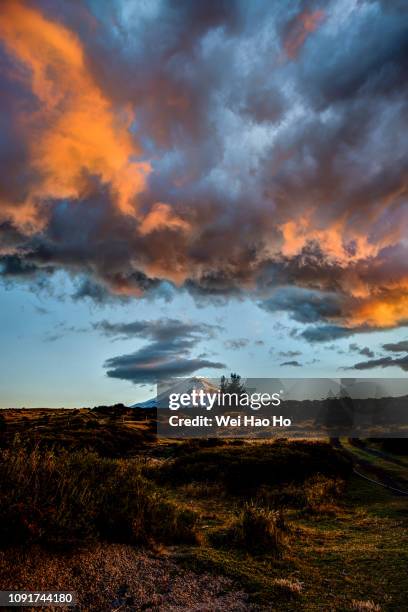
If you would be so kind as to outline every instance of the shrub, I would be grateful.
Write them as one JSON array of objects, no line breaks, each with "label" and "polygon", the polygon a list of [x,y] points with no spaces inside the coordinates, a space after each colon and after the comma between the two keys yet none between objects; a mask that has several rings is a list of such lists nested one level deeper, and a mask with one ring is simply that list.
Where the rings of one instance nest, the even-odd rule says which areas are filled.
[{"label": "shrub", "polygon": [[194,541],[195,514],[181,509],[169,501],[162,498],[153,485],[142,476],[138,461],[107,459],[86,451],[74,452],[33,449],[29,450],[17,442],[13,447],[3,452],[0,458],[0,539],[5,544],[39,542],[56,547],[66,547],[97,538],[103,538],[111,541],[135,543]]},{"label": "shrub", "polygon": [[344,491],[345,482],[340,480],[327,478],[321,475],[317,475],[308,480],[305,484],[305,494],[306,502],[305,507],[307,511],[316,512],[332,511],[337,504],[339,498]]},{"label": "shrub", "polygon": [[275,509],[291,507],[292,508],[304,508],[307,504],[307,499],[304,483],[291,483],[286,485],[282,485],[278,487],[262,486],[257,490],[256,500],[259,505],[270,507]]},{"label": "shrub", "polygon": [[345,481],[335,478],[329,478],[320,474],[316,474],[302,483],[292,483],[278,487],[262,486],[258,489],[256,496],[256,501],[259,505],[276,509],[288,508],[288,507],[311,513],[334,512],[338,509],[338,502],[344,492],[345,486]]},{"label": "shrub", "polygon": [[166,462],[160,469],[152,471],[150,475],[156,478],[173,483],[202,482],[222,482],[229,493],[236,494],[246,494],[254,491],[262,485],[279,485],[292,482],[302,482],[316,474],[322,474],[329,477],[345,478],[351,470],[351,462],[343,454],[326,443],[316,442],[286,442],[282,441],[270,444],[248,445],[238,448],[230,446],[211,449],[200,449],[176,458],[171,462]]},{"label": "shrub", "polygon": [[282,513],[261,507],[252,502],[245,504],[239,515],[226,532],[220,533],[214,533],[212,539],[214,544],[230,546],[232,545],[252,553],[267,553],[276,556],[280,555],[283,545],[283,536],[284,522]]},{"label": "shrub", "polygon": [[84,426],[86,429],[90,429],[99,428],[100,426],[99,422],[97,420],[93,420],[93,419],[85,422]]}]

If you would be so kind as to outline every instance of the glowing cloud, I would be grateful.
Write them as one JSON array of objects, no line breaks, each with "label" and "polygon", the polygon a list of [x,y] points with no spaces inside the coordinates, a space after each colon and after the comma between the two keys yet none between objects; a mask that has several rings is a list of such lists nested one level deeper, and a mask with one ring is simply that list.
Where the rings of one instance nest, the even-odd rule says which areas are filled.
[{"label": "glowing cloud", "polygon": [[[23,81],[30,88],[38,101],[37,109],[30,114],[21,111],[20,122],[32,144],[30,148],[30,166],[38,177],[27,199],[25,210],[33,211],[33,205],[50,198],[77,198],[86,191],[87,176],[96,175],[105,183],[109,185],[117,205],[123,212],[133,213],[136,205],[135,197],[144,188],[146,175],[149,171],[149,164],[132,160],[140,153],[128,130],[133,117],[129,109],[122,109],[122,113],[114,112],[109,101],[98,86],[90,71],[81,43],[76,35],[60,24],[47,19],[38,11],[30,8],[16,0],[6,0],[2,4],[0,15],[0,36],[7,50],[16,60],[15,77]],[[17,216],[17,220],[26,221],[24,213],[21,219]]]},{"label": "glowing cloud", "polygon": [[[407,46],[405,10],[400,3],[357,2],[345,13],[343,0],[331,0],[319,11],[315,2],[301,2],[300,13],[287,3],[261,2],[255,11],[248,2],[160,2],[153,11],[135,5],[130,18],[122,3],[82,1],[80,12],[75,3],[30,2],[2,0],[0,18],[1,99],[0,274],[9,278],[41,276],[62,269],[87,280],[78,294],[103,300],[105,295],[139,296],[167,281],[183,287],[195,296],[225,300],[233,295],[265,300],[281,287],[295,287],[298,310],[291,317],[300,324],[313,326],[315,336],[341,335],[352,329],[389,327],[406,321],[408,308],[407,187]],[[268,302],[268,309],[293,311],[292,299]],[[278,53],[281,40],[282,61],[272,62]]]}]

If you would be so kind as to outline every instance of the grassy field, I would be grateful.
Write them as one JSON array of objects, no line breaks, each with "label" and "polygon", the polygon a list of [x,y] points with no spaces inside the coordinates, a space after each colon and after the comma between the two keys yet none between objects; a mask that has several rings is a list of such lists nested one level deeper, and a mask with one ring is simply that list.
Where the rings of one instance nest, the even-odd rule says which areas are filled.
[{"label": "grassy field", "polygon": [[359,477],[353,469],[376,481],[406,486],[408,474],[406,456],[382,452],[380,445],[371,441],[362,446],[344,440],[339,448],[322,441],[228,442],[155,442],[154,425],[144,414],[118,409],[114,410],[44,411],[4,411],[0,426],[0,525],[2,548],[0,552],[0,588],[72,588],[78,592],[81,610],[385,610],[407,610],[408,568],[408,498]]}]

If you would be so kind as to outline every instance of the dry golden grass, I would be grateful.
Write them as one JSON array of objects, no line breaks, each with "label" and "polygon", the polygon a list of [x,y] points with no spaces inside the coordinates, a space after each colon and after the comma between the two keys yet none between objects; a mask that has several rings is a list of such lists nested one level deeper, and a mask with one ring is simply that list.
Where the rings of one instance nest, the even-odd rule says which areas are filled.
[{"label": "dry golden grass", "polygon": [[287,590],[291,593],[295,594],[299,594],[302,592],[303,586],[299,581],[291,579],[285,578],[278,578],[274,580],[274,584],[280,587],[284,590],[286,589]]},{"label": "dry golden grass", "polygon": [[115,542],[141,543],[158,542],[173,543],[196,542],[194,527],[196,518],[194,512],[181,508],[163,497],[162,492],[142,475],[142,462],[136,459],[111,459],[86,451],[49,450],[38,447],[27,449],[21,441],[16,441],[13,445],[0,453],[0,534],[3,545],[42,543],[47,546],[65,548],[102,538]]},{"label": "dry golden grass", "polygon": [[147,419],[144,413],[130,409],[115,409],[100,411],[83,408],[74,410],[60,409],[10,409],[0,411],[5,420],[0,430],[0,447],[6,447],[11,445],[16,434],[22,437],[27,445],[35,447],[52,448],[56,447],[71,450],[90,450],[109,457],[130,457],[149,447],[155,440],[155,418]]},{"label": "dry golden grass", "polygon": [[381,607],[379,604],[375,604],[373,601],[369,600],[364,601],[362,600],[352,600],[352,610],[356,611],[357,612],[381,612]]}]

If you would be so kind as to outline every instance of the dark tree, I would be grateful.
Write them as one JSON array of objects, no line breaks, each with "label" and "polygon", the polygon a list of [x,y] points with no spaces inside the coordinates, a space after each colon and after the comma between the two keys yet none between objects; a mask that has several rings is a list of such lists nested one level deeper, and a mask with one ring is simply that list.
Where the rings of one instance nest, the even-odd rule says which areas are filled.
[{"label": "dark tree", "polygon": [[235,393],[240,395],[246,392],[245,386],[242,381],[241,376],[236,373],[232,373],[228,379],[224,376],[221,377],[220,385],[220,389],[221,393]]}]

